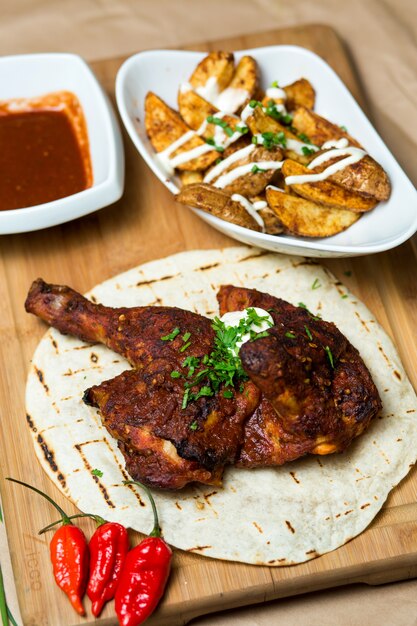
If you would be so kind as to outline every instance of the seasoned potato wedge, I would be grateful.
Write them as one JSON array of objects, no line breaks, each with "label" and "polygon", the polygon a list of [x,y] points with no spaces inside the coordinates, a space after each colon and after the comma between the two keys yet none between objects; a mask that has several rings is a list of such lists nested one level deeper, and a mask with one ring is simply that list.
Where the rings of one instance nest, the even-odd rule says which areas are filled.
[{"label": "seasoned potato wedge", "polygon": [[256,231],[261,231],[261,226],[251,216],[240,203],[231,200],[231,195],[220,189],[215,188],[207,184],[193,184],[185,187],[175,197],[178,202],[192,207],[201,209],[211,214],[224,220]]},{"label": "seasoned potato wedge", "polygon": [[[267,114],[261,107],[258,106],[254,108],[254,115],[249,116],[246,122],[250,130],[253,135],[271,132],[275,134],[283,132],[286,138],[300,141],[296,134],[290,131],[288,127],[282,124]],[[286,148],[285,152],[285,156],[306,165],[310,159],[308,156],[298,154],[292,150]]]},{"label": "seasoned potato wedge", "polygon": [[287,96],[286,105],[287,111],[292,111],[301,106],[303,106],[309,109],[313,109],[315,104],[315,91],[309,80],[302,78],[293,83],[284,87],[283,88]]},{"label": "seasoned potato wedge", "polygon": [[219,51],[209,53],[197,66],[190,78],[189,81],[194,88],[204,87],[209,79],[217,81],[218,92],[222,91],[228,86],[232,79],[235,70],[234,61],[234,55],[228,52]]},{"label": "seasoned potato wedge", "polygon": [[286,95],[286,98],[272,98],[266,94],[262,101],[263,106],[267,106],[271,100],[280,104],[284,104],[287,110],[291,112],[297,108],[297,107],[304,106],[309,109],[313,109],[315,102],[315,92],[310,82],[306,79],[302,78],[289,85],[282,88]]},{"label": "seasoned potato wedge", "polygon": [[269,206],[258,211],[260,217],[263,219],[265,227],[265,233],[275,235],[282,233],[284,229],[281,222],[278,217]]},{"label": "seasoned potato wedge", "polygon": [[342,128],[311,111],[304,106],[300,106],[295,110],[292,123],[299,133],[305,134],[313,144],[320,146],[327,141],[345,138],[349,141],[349,144],[360,148],[363,147]]},{"label": "seasoned potato wedge", "polygon": [[242,166],[253,163],[253,164],[268,161],[280,162],[282,159],[282,152],[278,149],[268,150],[260,146],[253,149],[251,153],[243,158],[235,162],[228,168],[222,172],[220,176],[214,178],[210,182],[215,185],[220,186],[227,192],[231,194],[239,194],[248,198],[260,194],[270,182],[276,170],[272,169],[266,169],[265,171],[249,172],[243,174],[225,186],[220,185],[222,177],[231,171]]},{"label": "seasoned potato wedge", "polygon": [[[375,161],[370,155],[366,155],[358,162],[350,165],[330,176],[327,180],[334,182],[346,189],[376,200],[379,202],[388,200],[391,192],[391,184],[387,174],[380,164]],[[332,162],[329,161],[318,168],[314,168],[314,172],[322,171],[326,167]]]},{"label": "seasoned potato wedge", "polygon": [[192,129],[195,130],[199,129],[208,116],[215,114],[218,110],[215,106],[191,89],[185,89],[181,87],[178,94],[178,105],[180,114],[185,123]]},{"label": "seasoned potato wedge", "polygon": [[[255,60],[249,56],[243,56],[240,60],[237,66],[231,82],[219,97],[216,104],[220,110],[225,110],[229,112],[234,112],[244,106],[246,102],[253,98],[259,89],[259,75],[258,66]],[[233,106],[230,105],[233,98]]]},{"label": "seasoned potato wedge", "polygon": [[346,229],[359,219],[360,214],[347,210],[330,208],[324,207],[303,198],[291,195],[272,189],[267,189],[266,194],[267,202],[270,207],[278,217],[286,230],[295,235],[310,237],[326,237],[334,235]]},{"label": "seasoned potato wedge", "polygon": [[179,177],[181,181],[182,186],[188,185],[196,183],[199,183],[203,181],[203,173],[200,171],[193,171],[185,170],[180,172]]},{"label": "seasoned potato wedge", "polygon": [[[146,97],[145,102],[145,127],[149,138],[157,153],[164,150],[186,133],[190,129],[183,121],[178,113],[169,107],[166,103],[153,93],[149,92]],[[210,150],[196,158],[176,166],[179,170],[204,170],[210,166],[218,157],[218,152],[214,150]],[[199,136],[194,135],[184,144],[172,153],[171,157],[176,156],[187,151],[206,144]]]},{"label": "seasoned potato wedge", "polygon": [[[357,212],[365,212],[372,209],[376,206],[377,202],[373,197],[368,198],[346,189],[335,183],[328,180],[298,184],[291,184],[290,187],[299,195],[307,199],[325,206],[346,209]],[[284,177],[312,174],[312,170],[307,168],[293,160],[285,160],[281,171]]]}]

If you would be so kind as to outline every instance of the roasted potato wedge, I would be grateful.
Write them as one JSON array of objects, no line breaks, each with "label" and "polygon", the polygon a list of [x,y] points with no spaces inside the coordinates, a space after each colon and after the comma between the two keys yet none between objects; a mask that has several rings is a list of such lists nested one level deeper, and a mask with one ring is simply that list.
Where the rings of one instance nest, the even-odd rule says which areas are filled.
[{"label": "roasted potato wedge", "polygon": [[[357,212],[365,212],[374,208],[378,202],[372,197],[367,198],[345,188],[329,180],[321,181],[298,184],[291,184],[290,187],[300,196],[308,200],[330,207],[346,209]],[[281,171],[284,177],[312,174],[312,170],[307,168],[293,160],[285,160]]]},{"label": "roasted potato wedge", "polygon": [[195,130],[199,129],[208,116],[213,115],[219,110],[216,107],[194,91],[181,86],[178,95],[178,105],[180,114],[185,123],[192,129]]},{"label": "roasted potato wedge", "polygon": [[[327,180],[336,183],[344,188],[380,202],[388,200],[391,193],[391,184],[387,174],[380,164],[375,161],[370,155],[366,155],[359,161],[350,165],[330,176]],[[321,171],[330,165],[331,161],[328,162],[313,170],[315,172]]]},{"label": "roasted potato wedge", "polygon": [[359,219],[360,214],[347,210],[330,208],[324,207],[303,198],[291,195],[272,189],[266,189],[266,195],[267,201],[269,206],[274,212],[282,223],[284,228],[292,234],[307,237],[326,237],[334,235],[346,229],[353,224]]},{"label": "roasted potato wedge", "polygon": [[[239,194],[248,198],[260,194],[270,182],[276,170],[272,169],[254,172],[250,171],[243,174],[225,186],[221,186],[225,191],[231,194]],[[235,162],[228,168],[222,172],[220,176],[214,178],[210,182],[215,185],[219,183],[221,178],[229,172],[247,164],[268,161],[280,162],[282,159],[282,152],[278,149],[267,150],[261,146],[254,149],[249,155]]]},{"label": "roasted potato wedge", "polygon": [[[249,116],[246,122],[250,130],[253,135],[269,132],[276,134],[283,132],[287,139],[300,140],[294,133],[290,131],[288,127],[282,124],[267,114],[261,107],[258,106],[254,108],[254,115]],[[286,148],[285,152],[285,156],[306,165],[310,159],[308,156],[298,154],[292,150]]]},{"label": "roasted potato wedge", "polygon": [[340,127],[324,118],[311,111],[303,105],[296,109],[294,113],[292,125],[297,129],[298,133],[302,133],[306,135],[314,145],[320,146],[327,141],[345,138],[349,141],[349,144],[360,148],[363,147],[352,137]]},{"label": "roasted potato wedge", "polygon": [[203,173],[200,171],[194,171],[184,170],[179,173],[179,177],[181,181],[182,186],[191,185],[189,184],[199,183],[203,181]]},{"label": "roasted potato wedge", "polygon": [[218,93],[222,91],[228,86],[232,79],[235,71],[234,60],[234,55],[228,52],[219,51],[209,53],[197,66],[189,80],[190,84],[195,88],[205,87],[208,80],[216,80]]},{"label": "roasted potato wedge", "polygon": [[232,201],[230,194],[209,185],[202,183],[189,185],[183,188],[175,197],[178,202],[192,207],[201,209],[211,214],[224,220],[256,231],[260,231],[261,227],[239,202]]},{"label": "roasted potato wedge", "polygon": [[284,104],[287,110],[291,112],[297,108],[297,107],[304,106],[309,109],[313,109],[315,102],[315,91],[310,82],[306,79],[302,78],[289,85],[282,88],[286,95],[286,98],[272,98],[266,94],[261,102],[266,107],[271,100],[277,103]]},{"label": "roasted potato wedge", "polygon": [[[175,141],[184,135],[190,129],[183,121],[178,113],[172,109],[161,99],[150,91],[145,98],[145,127],[149,138],[157,153],[166,149]],[[195,158],[176,166],[178,170],[205,170],[220,156],[216,150],[211,150]],[[195,135],[171,154],[172,157],[205,144],[204,140]]]},{"label": "roasted potato wedge", "polygon": [[308,109],[313,109],[315,104],[315,91],[309,80],[302,78],[293,83],[284,87],[283,88],[287,96],[286,107],[288,111],[292,111],[301,106],[303,106]]},{"label": "roasted potato wedge", "polygon": [[240,109],[256,94],[259,89],[259,75],[258,66],[255,60],[249,56],[243,56],[240,60],[230,83],[217,99],[216,106],[221,110],[233,113]]},{"label": "roasted potato wedge", "polygon": [[269,206],[262,209],[257,212],[264,222],[265,228],[265,233],[274,235],[281,234],[284,230],[281,222],[278,217]]}]

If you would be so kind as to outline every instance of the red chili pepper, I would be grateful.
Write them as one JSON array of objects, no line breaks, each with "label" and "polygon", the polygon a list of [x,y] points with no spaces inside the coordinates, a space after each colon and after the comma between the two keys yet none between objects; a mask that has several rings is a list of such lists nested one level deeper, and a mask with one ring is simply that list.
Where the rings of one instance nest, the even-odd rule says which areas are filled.
[{"label": "red chili pepper", "polygon": [[85,615],[85,611],[81,601],[85,591],[88,575],[88,545],[84,534],[79,528],[74,526],[68,516],[59,505],[46,494],[33,486],[13,478],[7,479],[33,490],[47,499],[58,511],[62,517],[62,525],[55,533],[50,544],[50,554],[56,583],[67,595],[74,609],[81,615]]},{"label": "red chili pepper", "polygon": [[[94,616],[99,616],[105,603],[114,598],[119,581],[122,569],[129,547],[129,541],[127,529],[119,523],[113,522],[108,522],[98,515],[86,513],[87,514],[78,514],[70,516],[70,519],[85,517],[93,518],[99,525],[89,541],[90,561],[90,570],[87,588],[87,594],[92,603],[92,611]],[[60,521],[50,524],[41,530],[40,534],[51,528]]]},{"label": "red chili pepper", "polygon": [[115,609],[121,626],[137,626],[145,621],[150,616],[157,606],[163,594],[169,575],[172,556],[172,552],[170,548],[162,538],[155,503],[151,494],[147,487],[135,481],[125,481],[125,484],[137,484],[145,490],[151,502],[154,516],[154,527],[150,535],[128,553],[122,572],[120,582],[115,595]]}]

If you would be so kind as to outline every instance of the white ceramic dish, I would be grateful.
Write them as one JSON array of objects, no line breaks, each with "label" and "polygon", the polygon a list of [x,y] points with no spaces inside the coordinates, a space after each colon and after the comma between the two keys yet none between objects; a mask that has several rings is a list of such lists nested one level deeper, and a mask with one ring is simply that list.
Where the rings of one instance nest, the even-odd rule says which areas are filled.
[{"label": "white ceramic dish", "polygon": [[55,201],[16,210],[0,211],[0,234],[7,234],[32,231],[62,223],[83,216],[118,200],[123,193],[124,179],[124,153],[120,130],[110,103],[108,99],[88,65],[78,56],[72,54],[50,53],[46,54],[20,55],[0,58],[0,101],[15,98],[30,98],[57,91],[66,90],[76,94],[83,109],[87,124],[93,173],[93,186],[76,194]]},{"label": "white ceramic dish", "polygon": [[[273,46],[236,52],[237,61],[244,54],[250,54],[257,60],[261,73],[262,88],[266,88],[274,79],[285,85],[301,77],[307,77],[316,89],[316,111],[339,125],[345,125],[351,133],[384,168],[388,173],[392,183],[392,194],[389,201],[380,204],[346,231],[333,237],[318,239],[268,235],[252,231],[226,222],[197,209],[193,209],[201,218],[220,231],[240,241],[273,251],[316,257],[331,257],[356,256],[383,251],[397,246],[409,238],[417,229],[417,194],[411,183],[347,89],[335,73],[320,57],[305,49],[294,46]],[[198,62],[203,58],[204,53],[172,50],[159,50],[139,53],[129,58],[120,68],[116,81],[116,95],[118,107],[124,124],[134,144],[151,169],[172,193],[177,193],[178,189],[175,179],[169,181],[155,159],[155,153],[146,135],[144,124],[144,100],[148,91],[153,91],[175,109],[179,84],[187,80]]]}]

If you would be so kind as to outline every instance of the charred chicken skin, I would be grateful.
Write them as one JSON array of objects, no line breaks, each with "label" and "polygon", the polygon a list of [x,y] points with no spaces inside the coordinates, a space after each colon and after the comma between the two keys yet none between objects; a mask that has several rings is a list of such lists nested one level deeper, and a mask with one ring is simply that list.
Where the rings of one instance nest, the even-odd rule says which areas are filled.
[{"label": "charred chicken skin", "polygon": [[[93,303],[68,287],[47,284],[39,278],[31,287],[25,305],[27,311],[33,313],[63,333],[74,335],[87,342],[101,342],[126,358],[134,368],[87,390],[84,397],[86,403],[99,408],[105,427],[118,440],[129,474],[153,487],[179,489],[191,481],[219,485],[226,465],[249,467],[280,465],[308,453],[325,454],[345,449],[352,439],[362,432],[381,407],[377,390],[359,354],[334,325],[314,317],[305,310],[274,297],[254,290],[230,286],[221,287],[218,296],[221,314],[253,307],[269,310],[274,322],[266,336],[243,345],[239,353],[246,379],[230,394],[222,387],[212,396],[199,395],[199,386],[187,387],[190,370],[184,365],[203,359],[212,352],[216,339],[211,320],[195,313],[172,307],[112,308]],[[188,393],[195,394],[192,402],[183,402]],[[192,339],[184,352],[188,334]]]}]

